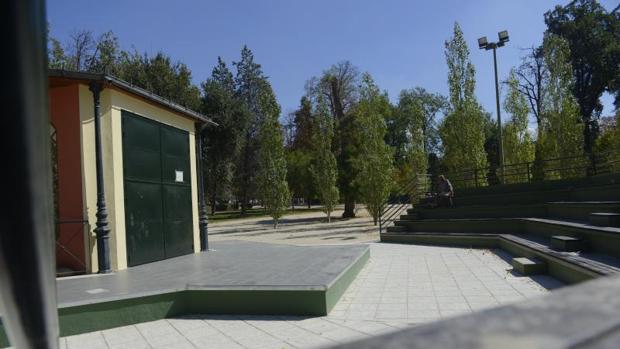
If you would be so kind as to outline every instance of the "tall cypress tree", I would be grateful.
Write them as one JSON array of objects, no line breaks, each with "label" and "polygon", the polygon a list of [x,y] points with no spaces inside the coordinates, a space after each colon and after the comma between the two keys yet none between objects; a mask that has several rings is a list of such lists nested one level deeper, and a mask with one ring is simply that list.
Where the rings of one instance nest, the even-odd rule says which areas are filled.
[{"label": "tall cypress tree", "polygon": [[289,204],[290,199],[290,195],[286,179],[287,175],[283,130],[278,120],[279,112],[279,106],[271,104],[276,101],[271,88],[264,87],[261,90],[260,100],[263,107],[271,106],[270,112],[265,113],[258,130],[258,143],[259,147],[257,173],[256,178],[258,189],[258,194],[266,211],[273,219],[274,229],[277,229],[279,218],[281,218]]},{"label": "tall cypress tree", "polygon": [[312,139],[314,144],[314,152],[310,168],[315,186],[324,211],[327,214],[328,222],[331,222],[331,214],[338,202],[339,198],[339,192],[337,186],[337,176],[338,172],[336,159],[332,151],[332,145],[334,133],[333,126],[333,121],[329,114],[329,109],[321,96],[318,101],[315,115],[315,127],[312,128],[314,132]]},{"label": "tall cypress tree", "polygon": [[356,111],[357,117],[355,121],[356,136],[359,140],[355,158],[353,162],[358,174],[355,181],[359,187],[360,195],[376,226],[384,203],[388,196],[392,183],[392,154],[390,146],[386,144],[384,140],[387,129],[385,120],[391,111],[391,107],[387,94],[382,94],[370,75],[366,73],[362,78],[362,84],[360,90],[360,99]]},{"label": "tall cypress tree", "polygon": [[[485,141],[485,133],[484,129],[485,119],[482,110],[475,97],[475,69],[469,58],[469,50],[459,25],[455,22],[453,38],[445,42],[445,54],[448,67],[448,80],[450,95],[450,103],[449,112],[442,122],[440,129],[440,134],[444,148],[444,157],[443,162],[449,171],[456,172],[484,168],[487,164],[486,155],[484,147]],[[463,183],[469,185],[475,185],[473,181]]]}]

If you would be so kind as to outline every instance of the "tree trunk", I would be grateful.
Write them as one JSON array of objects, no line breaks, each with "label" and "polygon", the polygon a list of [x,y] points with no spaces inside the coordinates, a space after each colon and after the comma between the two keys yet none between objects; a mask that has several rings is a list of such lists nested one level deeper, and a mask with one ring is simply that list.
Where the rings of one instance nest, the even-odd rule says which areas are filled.
[{"label": "tree trunk", "polygon": [[345,205],[343,215],[342,213],[342,218],[354,218],[355,216],[355,200],[349,197],[345,197]]},{"label": "tree trunk", "polygon": [[328,223],[331,223],[331,211],[328,211],[327,213],[327,217]]},{"label": "tree trunk", "polygon": [[273,219],[274,226],[274,230],[277,230],[278,226],[278,219]]}]

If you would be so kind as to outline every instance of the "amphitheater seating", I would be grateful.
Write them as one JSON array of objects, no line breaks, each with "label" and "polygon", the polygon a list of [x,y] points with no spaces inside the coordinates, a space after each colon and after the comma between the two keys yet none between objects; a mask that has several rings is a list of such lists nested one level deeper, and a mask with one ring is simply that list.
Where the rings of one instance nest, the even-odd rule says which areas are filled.
[{"label": "amphitheater seating", "polygon": [[404,214],[381,234],[381,240],[385,242],[450,245],[484,248],[501,248],[511,253],[516,260],[513,264],[516,271],[527,273],[547,273],[568,283],[572,283],[620,272],[620,200],[620,175],[608,175],[568,181],[551,181],[538,183],[495,186],[457,191],[454,207],[431,208],[422,203]]}]

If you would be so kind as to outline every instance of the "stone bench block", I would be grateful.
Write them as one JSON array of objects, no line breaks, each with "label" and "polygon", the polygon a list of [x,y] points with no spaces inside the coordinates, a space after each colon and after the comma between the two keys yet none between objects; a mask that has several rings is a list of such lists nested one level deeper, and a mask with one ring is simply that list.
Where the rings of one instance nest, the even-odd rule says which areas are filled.
[{"label": "stone bench block", "polygon": [[620,213],[591,213],[589,219],[591,224],[597,226],[616,227],[620,227]]},{"label": "stone bench block", "polygon": [[551,236],[551,247],[556,250],[570,252],[579,251],[583,249],[583,240],[580,238],[568,236],[556,236]]},{"label": "stone bench block", "polygon": [[546,266],[545,266],[544,262],[540,261],[536,259],[524,257],[520,257],[518,258],[512,258],[512,264],[513,268],[521,274],[525,276],[531,275],[544,274],[546,270]]}]

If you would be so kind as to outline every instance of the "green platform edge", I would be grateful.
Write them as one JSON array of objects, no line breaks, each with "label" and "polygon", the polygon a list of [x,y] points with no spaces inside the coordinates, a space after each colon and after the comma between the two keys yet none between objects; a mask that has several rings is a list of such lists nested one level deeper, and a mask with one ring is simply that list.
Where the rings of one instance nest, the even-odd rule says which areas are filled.
[{"label": "green platform edge", "polygon": [[[124,326],[178,316],[197,314],[269,315],[323,316],[329,313],[370,258],[370,249],[366,248],[330,285],[313,289],[285,290],[268,290],[192,289],[106,302],[69,307],[59,308],[60,336],[67,336]],[[0,320],[0,347],[8,347],[9,343]]]},{"label": "green platform edge", "polygon": [[429,245],[453,246],[475,248],[498,248],[507,252],[516,257],[520,257],[537,258],[545,262],[547,266],[547,274],[568,284],[574,284],[599,277],[600,275],[579,266],[534,250],[526,246],[511,241],[505,240],[498,236],[463,235],[455,236],[436,234],[415,235],[399,234],[386,234],[381,234],[381,241],[388,243],[409,243]]}]

